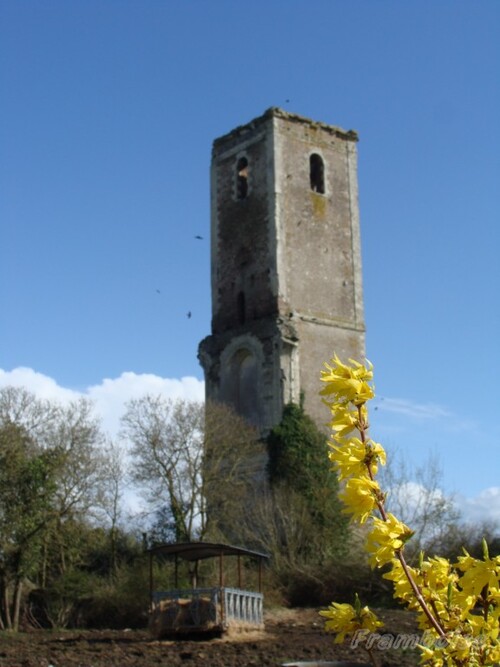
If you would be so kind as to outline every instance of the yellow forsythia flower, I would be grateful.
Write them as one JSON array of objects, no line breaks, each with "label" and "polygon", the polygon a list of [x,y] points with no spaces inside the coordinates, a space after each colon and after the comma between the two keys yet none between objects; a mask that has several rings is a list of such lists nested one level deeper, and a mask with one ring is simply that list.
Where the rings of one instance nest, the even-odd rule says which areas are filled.
[{"label": "yellow forsythia flower", "polygon": [[444,662],[441,656],[441,651],[437,651],[433,648],[422,645],[418,645],[421,655],[421,664],[431,663],[432,667],[443,667],[445,663]]},{"label": "yellow forsythia flower", "polygon": [[[414,593],[402,566],[398,559],[393,559],[391,570],[382,575],[385,579],[392,581],[394,585],[394,597],[406,602],[411,607],[418,607],[418,603],[414,596]],[[418,585],[420,584],[418,573],[416,569],[408,565],[408,569],[411,575]]]},{"label": "yellow forsythia flower", "polygon": [[333,396],[338,402],[345,403],[351,402],[356,405],[360,405],[370,399],[374,397],[374,389],[368,384],[372,379],[373,375],[371,363],[366,367],[359,363],[350,359],[351,365],[343,364],[336,355],[331,361],[332,365],[324,363],[327,370],[321,371],[321,380],[326,383],[326,387],[319,393],[323,396]]},{"label": "yellow forsythia flower", "polygon": [[451,564],[446,558],[440,557],[434,557],[422,561],[421,568],[427,588],[437,591],[441,590],[447,592],[448,586],[450,583],[455,584],[458,578],[455,572],[453,572]]},{"label": "yellow forsythia flower", "polygon": [[458,569],[464,572],[459,581],[459,585],[463,593],[467,595],[479,596],[485,586],[495,589],[500,588],[500,556],[493,558],[487,558],[483,560],[472,558],[465,550],[465,556],[459,557],[457,565]]},{"label": "yellow forsythia flower", "polygon": [[472,644],[472,638],[463,636],[461,633],[453,633],[447,635],[448,644],[446,647],[446,654],[451,656],[455,660],[455,664],[472,664],[467,662],[470,656]]},{"label": "yellow forsythia flower", "polygon": [[377,469],[377,462],[384,466],[386,465],[386,453],[384,449],[381,444],[375,442],[370,439],[366,442],[367,450],[367,463],[371,464],[372,473],[376,475]]},{"label": "yellow forsythia flower", "polygon": [[366,454],[366,448],[359,438],[352,437],[341,446],[331,443],[328,444],[331,449],[329,453],[329,459],[334,464],[340,480],[353,476],[367,476],[367,470],[365,462]]},{"label": "yellow forsythia flower", "polygon": [[[369,467],[372,474],[376,474],[379,460],[384,466],[386,458],[386,454],[381,445],[370,440],[363,442],[358,437],[352,437],[348,439],[336,439],[336,441],[328,444],[332,451],[329,452],[329,459],[335,464],[335,468],[341,480],[351,476],[367,476]],[[336,443],[341,442],[340,446]]]},{"label": "yellow forsythia flower", "polygon": [[372,611],[366,606],[356,611],[352,605],[345,603],[332,603],[328,609],[324,611],[319,611],[320,615],[326,618],[325,630],[336,633],[334,643],[339,643],[343,642],[346,636],[353,634],[358,630],[364,629],[370,632],[375,632],[377,628],[383,625]]},{"label": "yellow forsythia flower", "polygon": [[381,566],[392,561],[397,551],[400,550],[407,540],[413,535],[413,531],[400,521],[391,513],[387,513],[385,521],[376,517],[373,518],[373,527],[367,538],[366,549],[371,555],[369,560],[372,567]]},{"label": "yellow forsythia flower", "polygon": [[379,486],[377,482],[367,477],[360,477],[358,478],[349,478],[345,485],[339,494],[339,498],[343,501],[345,507],[342,511],[348,514],[352,514],[353,518],[357,519],[363,524],[377,506],[377,501],[381,494]]},{"label": "yellow forsythia flower", "polygon": [[475,637],[479,637],[487,638],[496,642],[498,638],[499,632],[498,617],[496,618],[490,614],[486,620],[483,615],[476,614],[469,614],[467,621],[468,621],[468,626],[472,629],[472,633]]},{"label": "yellow forsythia flower", "polygon": [[[343,404],[333,403],[331,404],[326,401],[324,402],[329,406],[333,416],[332,420],[329,424],[336,437],[342,437],[347,435],[359,427],[359,415],[357,410],[354,410]],[[367,419],[367,411],[365,406],[362,407],[362,415],[365,420]]]},{"label": "yellow forsythia flower", "polygon": [[497,665],[500,661],[500,642],[495,642],[497,643],[487,650],[486,654],[488,662],[484,664]]}]

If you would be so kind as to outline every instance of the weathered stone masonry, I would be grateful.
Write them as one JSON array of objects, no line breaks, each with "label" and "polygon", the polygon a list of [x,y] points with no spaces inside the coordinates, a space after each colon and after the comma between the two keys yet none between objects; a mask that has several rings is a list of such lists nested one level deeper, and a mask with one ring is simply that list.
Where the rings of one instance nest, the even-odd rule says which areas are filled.
[{"label": "weathered stone masonry", "polygon": [[214,141],[211,170],[211,251],[212,333],[199,344],[199,358],[205,373],[207,399],[226,402],[259,427],[263,434],[280,421],[284,405],[291,401],[298,402],[303,392],[306,410],[321,427],[328,416],[318,397],[320,369],[336,353],[341,357],[364,358],[364,324],[358,203],[356,133],[313,121],[272,107],[261,116]]}]

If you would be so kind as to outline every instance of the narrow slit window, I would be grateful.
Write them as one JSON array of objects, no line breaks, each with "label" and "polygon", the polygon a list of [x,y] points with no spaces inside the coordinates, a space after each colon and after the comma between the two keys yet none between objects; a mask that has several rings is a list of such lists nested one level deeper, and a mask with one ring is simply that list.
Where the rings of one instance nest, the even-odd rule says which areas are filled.
[{"label": "narrow slit window", "polygon": [[321,156],[315,153],[310,156],[310,184],[311,190],[318,193],[323,194],[325,193],[325,185],[324,164],[323,160]]},{"label": "narrow slit window", "polygon": [[246,198],[248,193],[248,161],[246,157],[243,157],[238,160],[237,167],[237,199],[241,200]]},{"label": "narrow slit window", "polygon": [[245,295],[242,291],[238,293],[237,300],[237,306],[238,318],[239,324],[245,324],[246,320],[246,312]]}]

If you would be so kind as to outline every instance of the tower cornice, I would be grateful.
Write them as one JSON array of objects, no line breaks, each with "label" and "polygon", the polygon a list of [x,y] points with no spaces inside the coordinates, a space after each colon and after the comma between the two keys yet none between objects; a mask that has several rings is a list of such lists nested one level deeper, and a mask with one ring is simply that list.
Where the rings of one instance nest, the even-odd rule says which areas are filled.
[{"label": "tower cornice", "polygon": [[260,116],[243,125],[238,126],[228,133],[217,138],[213,142],[213,153],[217,152],[218,148],[229,140],[237,138],[243,138],[247,133],[255,131],[259,126],[274,118],[279,118],[291,122],[306,125],[313,129],[320,129],[342,139],[357,142],[358,140],[358,134],[354,129],[346,130],[338,126],[330,125],[326,123],[313,120],[297,114],[288,112],[280,107],[270,107]]}]

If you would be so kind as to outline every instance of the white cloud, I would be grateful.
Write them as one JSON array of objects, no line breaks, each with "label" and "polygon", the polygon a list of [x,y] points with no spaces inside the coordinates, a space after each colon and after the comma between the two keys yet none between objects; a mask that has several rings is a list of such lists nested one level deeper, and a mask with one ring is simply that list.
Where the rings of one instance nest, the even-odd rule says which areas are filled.
[{"label": "white cloud", "polygon": [[451,414],[448,410],[436,404],[428,403],[419,403],[405,399],[397,398],[380,398],[376,405],[379,410],[398,414],[416,419],[433,419],[445,417],[449,417]]},{"label": "white cloud", "polygon": [[81,392],[60,386],[54,379],[28,368],[19,367],[10,371],[0,370],[0,387],[10,386],[23,387],[40,398],[57,401],[66,404],[83,396],[91,399],[94,404],[96,414],[101,418],[104,431],[112,437],[116,436],[119,429],[119,421],[124,412],[125,403],[134,398],[138,398],[146,394],[161,394],[167,398],[204,401],[204,382],[192,377],[186,377],[179,379],[164,378],[151,374],[138,374],[130,372],[124,372],[116,379],[104,379],[100,384],[91,386]]},{"label": "white cloud", "polygon": [[473,524],[479,524],[490,521],[496,524],[500,533],[500,487],[491,487],[481,491],[476,497],[460,497],[458,503],[463,512],[465,520]]},{"label": "white cloud", "polygon": [[408,481],[393,487],[388,490],[389,498],[389,502],[391,500],[399,505],[405,504],[409,504],[412,508],[419,507],[426,503],[433,505],[437,505],[446,498],[441,489],[429,489],[419,483],[412,481]]},{"label": "white cloud", "polygon": [[389,490],[388,499],[389,508],[391,512],[391,500],[395,505],[395,509],[399,519],[401,505],[409,508],[408,516],[402,517],[404,521],[411,521],[411,512],[427,503],[438,504],[448,498],[459,511],[464,522],[473,525],[479,525],[486,523],[496,527],[496,531],[500,534],[500,487],[492,487],[482,490],[478,495],[471,497],[460,495],[447,496],[441,489],[437,488],[430,491],[417,482],[406,482]]},{"label": "white cloud", "polygon": [[0,388],[7,386],[22,387],[33,393],[40,399],[53,400],[65,404],[78,399],[82,394],[77,391],[59,386],[56,381],[49,377],[26,367],[19,367],[9,371],[0,370]]},{"label": "white cloud", "polygon": [[88,387],[87,394],[93,401],[102,420],[104,430],[113,436],[119,429],[119,421],[125,410],[125,403],[132,399],[139,398],[145,394],[162,395],[169,398],[197,401],[204,401],[204,383],[192,377],[186,377],[179,379],[164,378],[151,374],[137,374],[130,372],[126,372],[116,379],[105,379],[98,385]]}]

